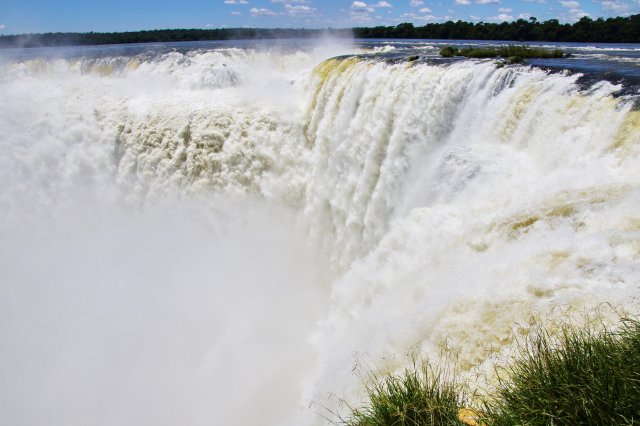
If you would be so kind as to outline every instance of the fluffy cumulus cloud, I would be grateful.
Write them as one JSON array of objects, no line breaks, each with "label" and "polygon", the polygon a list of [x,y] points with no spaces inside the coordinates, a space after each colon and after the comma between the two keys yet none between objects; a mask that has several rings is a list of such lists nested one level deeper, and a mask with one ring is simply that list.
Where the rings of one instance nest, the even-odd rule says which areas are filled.
[{"label": "fluffy cumulus cloud", "polygon": [[581,9],[570,9],[569,12],[569,18],[566,20],[573,22],[578,21],[580,18],[589,16],[590,15],[583,10]]},{"label": "fluffy cumulus cloud", "polygon": [[410,0],[410,5],[413,7],[418,7],[424,4],[425,3],[421,0]]},{"label": "fluffy cumulus cloud", "polygon": [[513,16],[503,13],[493,17],[488,18],[488,20],[498,22],[512,21],[514,20]]},{"label": "fluffy cumulus cloud", "polygon": [[351,10],[356,13],[369,13],[374,11],[375,10],[364,2],[360,1],[354,1],[351,6]]},{"label": "fluffy cumulus cloud", "polygon": [[[606,0],[601,2],[601,6],[604,11],[612,14],[619,15],[624,15],[632,13],[632,6],[622,1],[618,0]],[[640,5],[640,0],[636,0],[636,3]]]},{"label": "fluffy cumulus cloud", "polygon": [[224,3],[227,4],[233,5],[238,4],[248,4],[248,1],[246,0],[225,0]]},{"label": "fluffy cumulus cloud", "polygon": [[503,13],[509,13],[513,11],[513,9],[511,8],[500,8],[499,7],[498,12]]},{"label": "fluffy cumulus cloud", "polygon": [[431,14],[431,10],[425,7],[419,10],[420,14],[411,12],[407,13],[404,13],[399,16],[399,21],[404,22],[433,21],[439,18]]},{"label": "fluffy cumulus cloud", "polygon": [[277,13],[269,9],[265,8],[251,8],[249,11],[251,15],[255,17],[258,16],[275,16],[278,14]]},{"label": "fluffy cumulus cloud", "polygon": [[559,2],[563,7],[573,9],[581,7],[579,2],[572,0],[568,0],[570,1],[561,1]]},{"label": "fluffy cumulus cloud", "polygon": [[476,0],[475,3],[478,4],[500,4],[500,0]]},{"label": "fluffy cumulus cloud", "polygon": [[285,10],[288,15],[295,16],[306,16],[313,15],[317,12],[316,8],[305,5],[304,4],[298,5],[285,4]]},{"label": "fluffy cumulus cloud", "polygon": [[[378,20],[383,19],[382,16],[372,15],[378,9],[391,9],[395,6],[384,0],[380,0],[374,3],[367,3],[363,1],[357,0],[352,2],[350,12],[351,20],[359,24],[372,24],[374,16]],[[392,14],[391,10],[387,12]]]},{"label": "fluffy cumulus cloud", "polygon": [[467,5],[471,4],[471,1],[469,0],[455,0],[455,4],[460,5]]},{"label": "fluffy cumulus cloud", "polygon": [[351,5],[351,9],[352,13],[361,14],[368,14],[374,12],[376,8],[392,8],[392,5],[386,1],[379,1],[376,3],[368,4],[362,1],[356,0]]},{"label": "fluffy cumulus cloud", "polygon": [[567,9],[566,13],[561,16],[560,15],[560,19],[565,21],[574,22],[585,16],[589,16],[590,15],[583,10],[582,11],[580,3],[574,0],[560,0],[559,2],[563,7]]}]

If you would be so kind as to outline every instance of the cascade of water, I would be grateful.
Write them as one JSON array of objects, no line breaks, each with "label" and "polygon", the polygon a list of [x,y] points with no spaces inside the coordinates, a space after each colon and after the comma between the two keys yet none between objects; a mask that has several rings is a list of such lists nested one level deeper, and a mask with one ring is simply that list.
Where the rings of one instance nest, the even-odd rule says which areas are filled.
[{"label": "cascade of water", "polygon": [[366,357],[374,369],[397,368],[406,363],[405,353],[413,347],[432,357],[448,352],[463,371],[491,373],[491,362],[509,352],[515,330],[525,333],[528,322],[534,315],[552,321],[574,313],[588,312],[606,301],[622,311],[635,312],[638,294],[640,174],[635,164],[640,153],[640,121],[631,99],[613,99],[617,87],[602,82],[585,91],[575,85],[576,77],[524,67],[497,68],[490,62],[460,62],[444,67],[349,60],[327,62],[315,70],[306,136],[313,153],[304,206],[305,220],[329,256],[338,276],[332,286],[332,305],[317,337],[322,358],[315,400],[330,389],[340,395],[355,395],[359,385],[349,374],[355,353]]},{"label": "cascade of water", "polygon": [[[510,350],[514,331],[525,333],[532,315],[552,319],[607,304],[635,313],[640,271],[640,115],[630,99],[612,97],[618,87],[606,82],[580,89],[575,76],[522,66],[498,68],[492,61],[459,61],[447,64],[397,63],[347,56],[318,63],[318,55],[301,52],[264,52],[245,49],[212,50],[83,59],[31,59],[3,63],[0,70],[0,177],[0,246],[0,269],[5,277],[0,292],[0,334],[11,349],[1,366],[0,401],[13,401],[10,421],[20,417],[30,402],[43,409],[22,424],[42,424],[39,414],[60,425],[101,412],[106,418],[90,424],[152,423],[175,424],[183,411],[194,414],[185,424],[206,424],[215,416],[230,424],[303,422],[286,411],[295,405],[295,390],[251,413],[245,408],[271,387],[280,387],[290,365],[288,390],[306,385],[305,397],[327,406],[326,393],[357,400],[360,381],[350,373],[356,353],[375,368],[400,368],[411,347],[433,357],[443,350],[454,355],[463,372],[486,371]],[[61,397],[51,390],[78,365],[71,390]],[[198,395],[191,402],[168,390],[175,379]],[[146,416],[143,408],[127,418],[130,398],[141,398],[139,407],[167,407]],[[140,369],[154,352],[164,352],[147,370]],[[250,367],[258,345],[267,357]],[[99,370],[96,387],[81,379]],[[113,400],[112,417],[107,417],[102,400]],[[121,382],[135,390],[116,398]],[[72,402],[79,397],[85,410],[74,410]],[[264,374],[270,364],[276,366],[277,375]],[[242,394],[224,391],[239,384]],[[50,366],[39,353],[52,353]],[[194,351],[168,351],[181,345]],[[245,417],[232,417],[242,405]],[[304,339],[311,334],[313,351]],[[159,387],[152,393],[144,383]]]}]

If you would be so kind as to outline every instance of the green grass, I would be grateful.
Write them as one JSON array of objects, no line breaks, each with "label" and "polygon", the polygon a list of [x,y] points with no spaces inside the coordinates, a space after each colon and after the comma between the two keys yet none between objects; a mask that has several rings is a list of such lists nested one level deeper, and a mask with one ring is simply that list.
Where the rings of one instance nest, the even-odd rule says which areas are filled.
[{"label": "green grass", "polygon": [[499,374],[498,385],[494,393],[472,403],[462,390],[468,387],[451,380],[449,376],[426,363],[416,363],[401,375],[372,376],[367,387],[369,402],[364,408],[353,410],[344,424],[351,426],[416,425],[464,425],[459,418],[460,410],[466,408],[480,414],[485,425],[495,426],[580,425],[640,425],[640,321],[624,319],[616,330],[604,328],[598,331],[566,327],[553,336],[542,327],[530,337],[520,343],[519,351],[510,364],[497,370]]},{"label": "green grass", "polygon": [[[553,50],[516,45],[506,45],[494,48],[468,48],[460,49],[450,46],[446,46],[440,50],[440,56],[445,57],[462,56],[472,58],[494,58],[498,57],[507,58],[560,58],[564,56],[563,50],[557,49]],[[512,59],[510,60],[513,62],[519,62]]]},{"label": "green grass", "polygon": [[487,405],[487,412],[494,426],[509,425],[617,425],[640,424],[640,323],[635,320],[625,320],[619,331],[604,330],[597,333],[588,329],[565,328],[558,337],[553,337],[543,330],[526,342],[517,358],[506,370],[506,378],[501,381],[495,402]]},{"label": "green grass", "polygon": [[463,406],[467,401],[461,388],[452,381],[448,379],[444,371],[432,368],[426,361],[418,365],[415,361],[412,368],[407,369],[400,375],[387,375],[383,377],[376,375],[371,375],[368,380],[367,391],[369,402],[364,408],[352,410],[350,418],[343,423],[350,426],[384,426],[389,425],[404,426],[431,425],[435,426],[444,425],[459,426],[464,425],[458,418],[459,407]]}]

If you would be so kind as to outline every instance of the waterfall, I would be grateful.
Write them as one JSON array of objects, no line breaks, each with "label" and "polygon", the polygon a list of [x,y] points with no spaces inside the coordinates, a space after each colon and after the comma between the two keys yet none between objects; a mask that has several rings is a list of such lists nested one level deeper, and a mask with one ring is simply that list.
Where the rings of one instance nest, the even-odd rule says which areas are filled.
[{"label": "waterfall", "polygon": [[340,400],[359,402],[363,386],[353,367],[393,370],[404,366],[411,351],[433,358],[447,356],[480,386],[490,386],[493,366],[509,358],[516,335],[527,334],[534,318],[554,323],[636,312],[640,285],[640,119],[635,96],[604,80],[586,86],[577,74],[521,65],[500,67],[494,60],[401,61],[381,50],[375,54],[338,46],[334,50],[222,48],[149,52],[132,55],[13,58],[0,61],[0,263],[0,335],[5,343],[0,370],[0,420],[14,425],[73,424],[323,424],[317,407],[340,411]]}]

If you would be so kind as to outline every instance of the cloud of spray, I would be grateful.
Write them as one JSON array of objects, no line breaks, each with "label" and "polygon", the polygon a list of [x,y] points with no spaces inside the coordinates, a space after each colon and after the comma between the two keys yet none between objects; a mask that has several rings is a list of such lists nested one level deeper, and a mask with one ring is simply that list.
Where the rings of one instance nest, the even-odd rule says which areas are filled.
[{"label": "cloud of spray", "polygon": [[300,389],[314,362],[306,340],[323,302],[316,266],[287,224],[292,222],[286,211],[217,201],[214,205],[167,202],[143,212],[122,208],[94,209],[87,206],[60,219],[26,223],[3,232],[0,253],[0,336],[2,343],[0,370],[0,423],[16,425],[127,425],[294,424]]}]

